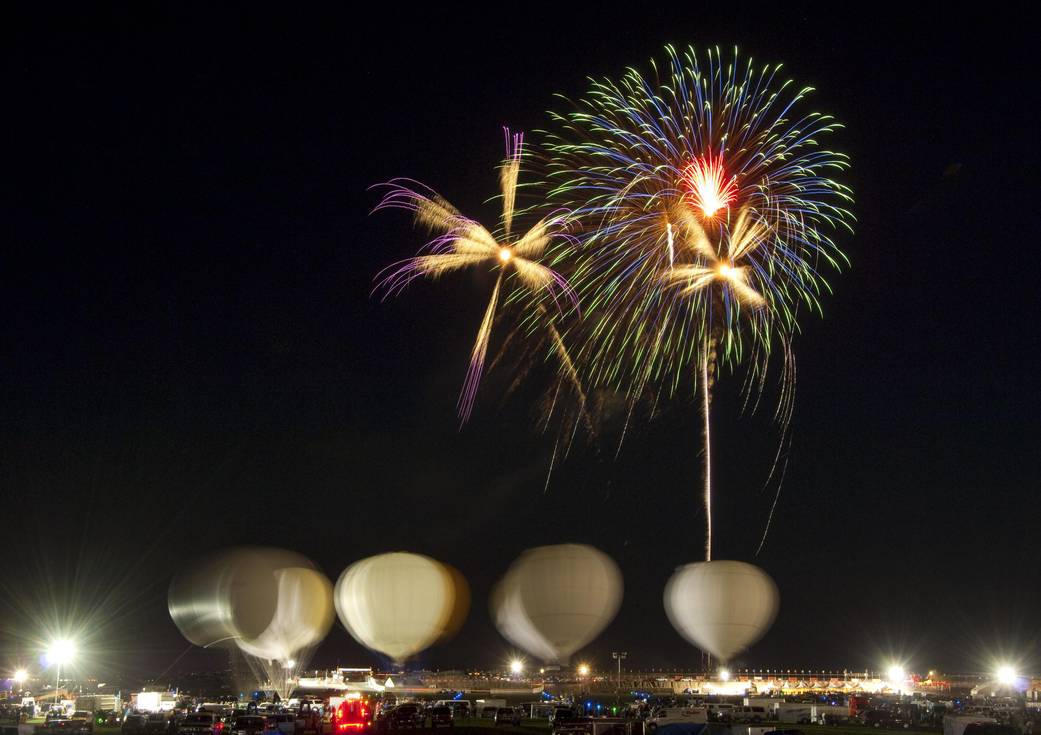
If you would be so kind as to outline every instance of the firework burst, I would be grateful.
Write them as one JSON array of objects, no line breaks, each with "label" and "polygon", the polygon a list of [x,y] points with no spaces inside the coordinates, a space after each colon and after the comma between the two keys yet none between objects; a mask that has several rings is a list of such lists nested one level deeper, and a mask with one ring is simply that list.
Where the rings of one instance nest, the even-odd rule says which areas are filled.
[{"label": "firework burst", "polygon": [[390,208],[406,209],[414,214],[416,222],[436,235],[416,256],[391,265],[377,275],[375,290],[384,292],[385,297],[398,294],[414,280],[421,277],[436,278],[469,267],[484,267],[495,271],[497,275],[490,299],[479,327],[458,405],[459,417],[464,424],[470,417],[486,359],[489,340],[504,288],[536,295],[538,299],[533,312],[538,316],[546,316],[545,298],[557,303],[560,296],[575,303],[575,295],[565,278],[539,261],[554,238],[567,239],[567,214],[558,211],[540,220],[521,237],[514,239],[512,232],[518,181],[523,151],[522,134],[511,135],[506,129],[506,157],[500,169],[500,184],[503,207],[500,227],[497,236],[477,222],[463,215],[439,194],[422,185],[407,179],[397,179],[383,185],[388,189],[374,211]]},{"label": "firework burst", "polygon": [[[726,61],[716,49],[699,58],[692,48],[681,52],[667,46],[667,62],[647,77],[631,68],[620,81],[592,80],[590,91],[565,114],[553,114],[557,132],[547,133],[550,158],[547,178],[549,196],[575,212],[583,227],[580,243],[562,243],[551,255],[551,264],[564,263],[588,316],[580,326],[575,358],[585,366],[590,384],[622,389],[634,399],[649,388],[672,395],[684,384],[701,385],[704,416],[706,510],[711,510],[709,417],[712,379],[720,367],[746,365],[749,394],[761,391],[772,352],[780,345],[784,355],[779,416],[786,423],[791,403],[790,339],[797,330],[799,309],[820,310],[818,296],[828,288],[820,266],[836,267],[845,259],[829,233],[851,221],[849,188],[829,177],[848,168],[847,157],[821,146],[820,140],[840,127],[829,115],[799,111],[812,88],[798,88],[780,78],[780,66],[757,67],[735,55]],[[711,559],[711,515],[709,511],[706,555]]]}]

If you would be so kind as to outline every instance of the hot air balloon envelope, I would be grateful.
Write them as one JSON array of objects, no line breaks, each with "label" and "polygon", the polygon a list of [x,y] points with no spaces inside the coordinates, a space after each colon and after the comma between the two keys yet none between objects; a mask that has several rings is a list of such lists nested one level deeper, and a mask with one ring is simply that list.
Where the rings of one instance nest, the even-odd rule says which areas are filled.
[{"label": "hot air balloon envelope", "polygon": [[664,605],[671,623],[684,638],[721,661],[726,662],[760,638],[772,624],[779,605],[778,591],[773,579],[757,566],[737,561],[712,561],[689,564],[678,568],[667,584],[664,593]]},{"label": "hot air balloon envelope", "polygon": [[363,645],[402,662],[458,629],[469,605],[468,588],[459,573],[427,556],[403,552],[395,552],[375,556],[357,562],[346,569],[337,582],[334,595],[337,613],[348,632]]},{"label": "hot air balloon envelope", "polygon": [[296,568],[313,569],[313,564],[304,556],[294,552],[271,548],[247,547],[222,550],[196,562],[175,576],[168,591],[168,606],[171,617],[186,639],[201,647],[237,645],[237,641],[256,638],[266,630],[274,617],[279,600],[279,585],[275,574],[279,569]]},{"label": "hot air balloon envelope", "polygon": [[622,576],[613,560],[601,551],[587,545],[563,544],[530,549],[516,560],[494,590],[491,602],[493,618],[501,634],[518,647],[547,662],[566,663],[571,655],[592,641],[610,623],[620,606],[623,590]]}]

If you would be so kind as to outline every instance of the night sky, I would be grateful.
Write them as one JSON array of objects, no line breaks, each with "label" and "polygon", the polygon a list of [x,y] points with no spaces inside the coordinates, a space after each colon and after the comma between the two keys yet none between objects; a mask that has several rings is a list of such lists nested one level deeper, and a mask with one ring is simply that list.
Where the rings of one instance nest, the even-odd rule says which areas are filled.
[{"label": "night sky", "polygon": [[[502,125],[530,132],[544,125],[556,93],[579,96],[589,75],[619,77],[629,64],[645,68],[665,43],[733,46],[817,89],[810,103],[848,125],[833,144],[853,158],[856,233],[839,236],[852,265],[834,276],[822,319],[807,315],[795,344],[798,378],[790,464],[767,547],[753,558],[773,496],[762,489],[779,436],[768,409],[742,416],[736,378],[722,383],[714,405],[717,557],[755,561],[777,579],[783,603],[772,631],[734,663],[752,667],[880,667],[895,656],[917,669],[986,670],[997,655],[1041,668],[1041,544],[1037,206],[1035,44],[1016,37],[1021,18],[918,15],[909,5],[897,17],[874,7],[857,18],[837,17],[835,6],[795,7],[760,16],[744,5],[601,6],[581,13],[516,5],[465,14],[386,3],[330,15],[286,5],[284,17],[247,3],[225,9],[118,5],[86,17],[58,11],[6,23],[7,206],[0,266],[4,320],[0,372],[0,486],[4,502],[0,596],[0,667],[28,660],[50,629],[77,631],[96,671],[154,676],[171,666],[187,645],[166,615],[169,577],[189,558],[231,544],[277,544],[308,554],[334,581],[345,565],[374,553],[399,549],[426,553],[459,567],[473,587],[474,608],[459,638],[422,654],[418,666],[498,666],[511,649],[491,625],[486,598],[495,580],[525,547],[571,541],[595,544],[619,562],[627,584],[621,613],[583,656],[609,666],[611,650],[628,650],[632,667],[697,666],[701,657],[671,629],[661,605],[661,590],[675,566],[702,558],[698,405],[675,399],[630,435],[621,453],[579,445],[544,488],[554,438],[533,428],[538,382],[503,401],[510,370],[487,376],[471,423],[459,431],[454,406],[491,281],[482,272],[416,286],[386,304],[369,296],[375,272],[424,242],[402,212],[369,214],[378,197],[368,186],[402,175],[431,184],[465,212],[493,225]],[[338,624],[313,659],[317,665],[377,663]],[[223,667],[222,653],[192,651],[174,669]]]}]

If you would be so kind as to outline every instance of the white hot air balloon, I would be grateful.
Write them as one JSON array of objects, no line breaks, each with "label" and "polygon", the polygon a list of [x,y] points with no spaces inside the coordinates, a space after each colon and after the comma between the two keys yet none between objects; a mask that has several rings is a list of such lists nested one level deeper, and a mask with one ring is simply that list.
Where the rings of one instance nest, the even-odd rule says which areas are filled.
[{"label": "white hot air balloon", "polygon": [[302,567],[278,569],[274,574],[277,588],[276,606],[270,621],[266,628],[255,638],[243,638],[238,641],[239,648],[246,653],[261,659],[286,663],[290,661],[298,662],[302,651],[314,647],[324,639],[330,629],[334,616],[331,584],[324,574],[313,569]]},{"label": "white hot air balloon", "polygon": [[438,561],[422,555],[403,552],[394,552],[363,559],[344,570],[336,584],[334,596],[337,614],[348,631],[360,644],[386,655],[400,663],[458,629],[465,614],[469,596],[463,593],[465,583],[460,575]]},{"label": "white hot air balloon", "polygon": [[291,692],[293,668],[302,665],[328,632],[333,620],[332,584],[306,557],[294,552],[272,548],[248,547],[223,550],[195,563],[178,574],[171,584],[168,595],[169,611],[175,623],[189,641],[203,647],[236,647],[244,653],[259,682],[269,684],[285,697]]},{"label": "white hot air balloon", "polygon": [[575,544],[563,544],[530,549],[516,560],[494,590],[491,601],[493,619],[500,633],[516,646],[546,662],[566,663],[571,655],[592,641],[613,619],[620,605],[623,591],[622,575],[611,558],[591,546]]},{"label": "white hot air balloon", "polygon": [[726,662],[764,635],[774,620],[779,604],[778,590],[772,578],[757,566],[737,561],[710,561],[689,564],[678,568],[665,586],[664,603],[670,622],[683,637],[722,662]]},{"label": "white hot air balloon", "polygon": [[313,564],[304,556],[295,552],[272,548],[246,547],[221,550],[193,563],[174,577],[168,592],[168,608],[173,620],[187,640],[201,647],[223,646],[232,648],[240,640],[257,638],[266,630],[271,622],[278,604],[279,588],[276,571],[289,568],[313,568]]}]

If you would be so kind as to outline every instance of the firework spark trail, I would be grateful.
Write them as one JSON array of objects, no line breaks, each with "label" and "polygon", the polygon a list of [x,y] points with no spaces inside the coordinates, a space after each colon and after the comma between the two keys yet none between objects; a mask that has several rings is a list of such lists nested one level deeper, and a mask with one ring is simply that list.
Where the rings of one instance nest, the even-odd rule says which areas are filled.
[{"label": "firework spark trail", "polygon": [[[790,390],[787,399],[782,398],[778,406],[778,411],[785,410],[785,414],[779,423],[782,427],[782,433],[770,472],[763,486],[763,490],[767,489],[780,464],[777,486],[761,539],[754,556],[759,555],[765,547],[766,542],[780,498],[790,458],[789,452],[791,443],[791,417],[794,406]],[[785,348],[785,369],[790,371],[792,376],[788,385],[795,386],[795,365],[794,356],[791,351],[790,344],[786,343]]]},{"label": "firework spark trail", "polygon": [[555,439],[549,466],[547,473],[544,485],[543,494],[547,494],[550,483],[559,445],[559,434]]},{"label": "firework spark trail", "polygon": [[462,424],[469,420],[483,368],[502,281],[502,272],[497,279],[473,348],[469,367],[458,402],[459,414]]},{"label": "firework spark trail", "polygon": [[557,354],[560,359],[562,369],[575,391],[579,401],[579,413],[590,437],[595,438],[596,432],[592,418],[589,413],[587,396],[576,367],[567,349],[559,332],[552,321],[548,321],[547,326]]}]

